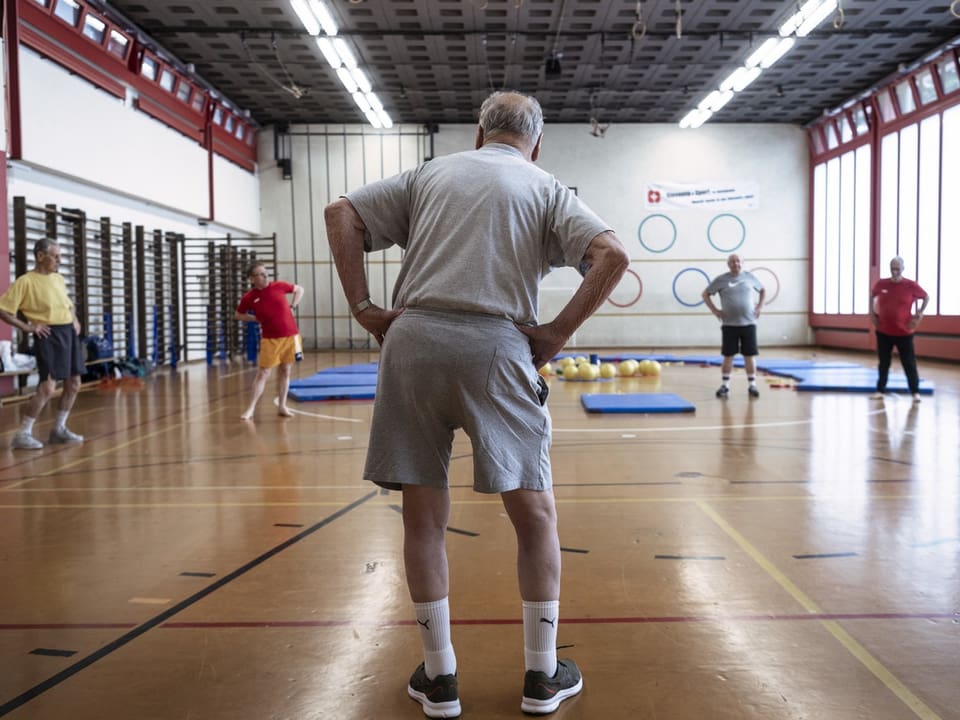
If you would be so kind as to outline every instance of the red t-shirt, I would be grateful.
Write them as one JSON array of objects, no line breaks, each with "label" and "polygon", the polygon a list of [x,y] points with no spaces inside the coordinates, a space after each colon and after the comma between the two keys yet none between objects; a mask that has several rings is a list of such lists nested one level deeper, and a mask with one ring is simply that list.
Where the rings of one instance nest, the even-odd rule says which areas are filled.
[{"label": "red t-shirt", "polygon": [[289,283],[281,281],[273,281],[265,288],[261,290],[254,288],[245,293],[235,311],[241,314],[246,314],[251,309],[260,325],[263,338],[280,338],[298,335],[298,330],[292,310],[287,300],[286,295],[295,291],[295,286]]},{"label": "red t-shirt", "polygon": [[897,336],[911,335],[914,331],[909,325],[912,315],[913,304],[915,300],[926,297],[926,292],[914,281],[904,278],[897,283],[886,277],[877,281],[872,290],[872,296],[876,297],[876,306],[878,317],[878,324],[877,328],[882,334]]}]

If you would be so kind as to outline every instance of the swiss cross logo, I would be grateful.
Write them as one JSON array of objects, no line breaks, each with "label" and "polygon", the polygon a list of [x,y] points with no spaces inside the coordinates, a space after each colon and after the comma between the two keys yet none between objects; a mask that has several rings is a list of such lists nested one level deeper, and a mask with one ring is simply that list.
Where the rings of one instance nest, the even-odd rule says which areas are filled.
[{"label": "swiss cross logo", "polygon": [[661,200],[661,193],[657,190],[653,189],[649,189],[647,193],[647,202],[650,204],[658,204]]}]

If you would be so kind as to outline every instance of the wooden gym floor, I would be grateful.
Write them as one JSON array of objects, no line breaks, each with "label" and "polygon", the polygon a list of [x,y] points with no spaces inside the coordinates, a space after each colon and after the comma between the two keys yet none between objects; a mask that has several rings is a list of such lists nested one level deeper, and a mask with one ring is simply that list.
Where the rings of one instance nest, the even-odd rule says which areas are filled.
[{"label": "wooden gym floor", "polygon": [[[921,360],[921,374],[937,386],[918,406],[901,396],[882,401],[854,393],[799,393],[761,380],[762,397],[749,401],[742,372],[735,372],[729,401],[717,401],[718,368],[665,366],[660,379],[617,379],[619,390],[674,392],[697,404],[695,415],[587,415],[578,396],[600,385],[552,381],[553,458],[564,558],[560,643],[585,671],[583,695],[564,703],[554,718],[600,720],[899,720],[960,717],[960,367]],[[86,389],[79,398],[69,425],[87,437],[85,445],[16,452],[6,449],[25,405],[5,403],[0,413],[0,716],[15,720],[349,720],[422,718],[420,706],[405,696],[405,682],[421,657],[401,564],[400,494],[380,492],[360,479],[372,405],[367,401],[296,404],[294,419],[277,418],[269,386],[252,425],[239,421],[254,369],[237,363],[211,368],[196,364],[148,378],[143,389]],[[452,464],[453,508],[449,537],[453,638],[458,655],[464,719],[521,718],[522,642],[512,531],[497,498],[472,494],[470,444],[459,434]],[[294,374],[375,359],[375,353],[309,354]],[[817,359],[844,359],[872,366],[872,355],[817,352]],[[775,351],[769,357],[811,357],[811,350]],[[44,439],[54,414],[48,407],[37,426]]]}]

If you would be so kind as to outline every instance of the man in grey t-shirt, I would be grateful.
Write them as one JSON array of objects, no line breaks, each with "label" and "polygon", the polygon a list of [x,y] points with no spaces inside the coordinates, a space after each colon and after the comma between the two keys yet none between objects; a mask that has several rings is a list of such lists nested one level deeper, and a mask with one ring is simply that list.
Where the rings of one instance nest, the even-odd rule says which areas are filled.
[{"label": "man in grey t-shirt", "polygon": [[[756,358],[758,351],[756,325],[765,297],[765,289],[755,276],[743,270],[741,258],[733,253],[727,260],[729,272],[721,274],[712,281],[702,293],[703,301],[711,311],[722,323],[722,384],[715,394],[719,398],[727,398],[734,357],[738,352],[742,353],[749,385],[747,390],[752,398],[760,397],[756,382]],[[712,299],[714,293],[720,296],[721,308],[716,307]],[[753,293],[759,293],[755,302]]]},{"label": "man in grey t-shirt", "polygon": [[[475,150],[438,157],[413,169],[350,192],[325,209],[328,242],[352,315],[381,345],[377,388],[364,479],[403,493],[404,559],[407,581],[424,650],[424,661],[409,680],[408,692],[430,717],[457,717],[460,713],[455,656],[450,636],[449,583],[445,535],[450,512],[449,469],[454,431],[461,427],[472,440],[474,490],[499,494],[517,535],[519,583],[523,609],[525,674],[521,710],[538,715],[551,712],[583,688],[580,672],[573,660],[556,659],[561,560],[549,454],[551,425],[546,403],[547,385],[536,372],[564,346],[577,328],[604,303],[630,263],[620,240],[573,192],[533,164],[540,152],[543,123],[541,107],[534,98],[511,92],[496,92],[481,107]],[[393,292],[393,310],[378,307],[369,296],[363,254],[395,245],[405,250]],[[580,268],[584,280],[554,320],[538,324],[539,282],[553,267]]]}]

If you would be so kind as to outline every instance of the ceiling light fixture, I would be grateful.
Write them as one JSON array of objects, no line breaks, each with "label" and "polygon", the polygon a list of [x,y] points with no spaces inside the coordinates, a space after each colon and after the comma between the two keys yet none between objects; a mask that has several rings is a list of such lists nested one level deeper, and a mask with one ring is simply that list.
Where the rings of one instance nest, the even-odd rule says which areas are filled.
[{"label": "ceiling light fixture", "polygon": [[[329,65],[336,73],[338,78],[371,125],[376,129],[393,127],[393,122],[379,99],[372,91],[372,85],[366,72],[360,67],[355,54],[346,40],[337,36],[339,29],[326,3],[322,0],[290,0],[290,4],[308,33],[315,38],[315,42]],[[306,93],[291,82],[291,87],[283,88],[299,97]]]},{"label": "ceiling light fixture", "polygon": [[[839,0],[808,0],[778,29],[779,37],[769,38],[747,57],[743,65],[735,70],[719,84],[719,88],[703,98],[696,108],[688,112],[680,121],[679,128],[698,128],[728,102],[732,99],[733,95],[743,90],[758,78],[764,69],[769,68],[793,48],[796,42],[795,37],[805,37],[829,16],[839,6]],[[778,98],[784,95],[778,85]]]}]

